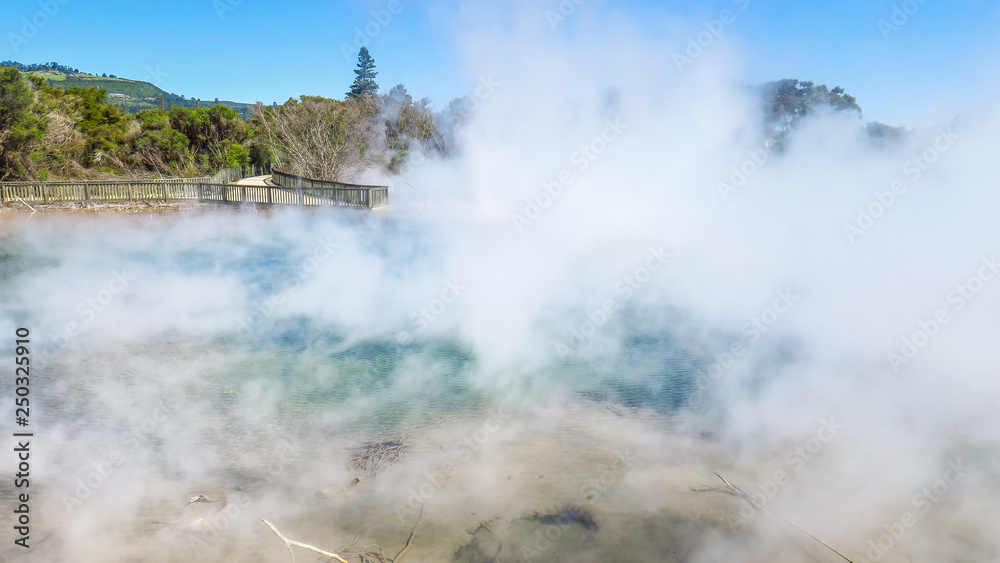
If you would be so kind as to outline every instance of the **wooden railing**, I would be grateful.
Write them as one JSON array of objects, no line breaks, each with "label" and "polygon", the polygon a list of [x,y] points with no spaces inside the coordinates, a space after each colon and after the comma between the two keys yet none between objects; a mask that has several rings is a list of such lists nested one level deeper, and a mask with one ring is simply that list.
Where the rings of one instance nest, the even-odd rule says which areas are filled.
[{"label": "wooden railing", "polygon": [[[86,203],[102,203],[148,201],[195,201],[209,203],[297,205],[304,206],[341,206],[374,208],[388,205],[388,186],[365,186],[307,179],[277,171],[271,172],[270,167],[245,166],[223,169],[212,177],[139,180],[120,180],[73,182],[0,182],[0,203],[44,204],[73,202]],[[254,186],[229,183],[243,178],[268,174],[273,173],[274,185]]]},{"label": "wooden railing", "polygon": [[338,182],[312,179],[273,170],[271,174],[274,183],[283,187],[301,189],[304,195],[321,198],[328,200],[330,205],[376,208],[389,205],[389,186],[360,185]]},{"label": "wooden railing", "polygon": [[217,184],[221,184],[233,182],[249,177],[266,175],[271,174],[271,169],[270,165],[245,165],[234,167],[222,169],[213,176],[205,178],[208,183]]},{"label": "wooden railing", "polygon": [[144,183],[168,183],[172,184],[185,183],[226,183],[235,181],[252,176],[271,174],[270,166],[245,165],[222,169],[212,176],[206,176],[186,178],[182,177],[139,179],[118,179],[95,181],[68,181],[38,182],[32,181],[0,182],[2,186],[40,185],[46,184],[50,185],[119,184]]}]

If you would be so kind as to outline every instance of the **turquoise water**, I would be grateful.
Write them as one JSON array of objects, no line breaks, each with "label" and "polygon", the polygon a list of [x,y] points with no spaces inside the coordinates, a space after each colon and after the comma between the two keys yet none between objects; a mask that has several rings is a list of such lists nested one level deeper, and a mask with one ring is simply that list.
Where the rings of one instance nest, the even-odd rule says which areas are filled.
[{"label": "turquoise water", "polygon": [[[261,309],[259,303],[280,292],[296,293],[291,281],[309,248],[301,243],[330,221],[359,234],[359,252],[384,262],[389,275],[405,278],[407,272],[439,258],[431,235],[424,235],[416,224],[384,218],[365,223],[353,218],[300,217],[302,233],[288,235],[262,218],[261,233],[244,224],[225,233],[230,224],[174,244],[154,236],[161,228],[169,237],[187,231],[193,219],[167,216],[143,219],[108,218],[103,224],[92,218],[39,221],[8,233],[0,245],[0,278],[8,283],[3,295],[8,319],[33,325],[34,317],[44,322],[34,330],[54,361],[75,362],[104,353],[104,347],[122,357],[122,340],[134,355],[150,354],[147,360],[163,367],[182,358],[172,347],[184,349],[183,361],[198,362],[200,356],[213,359],[199,381],[185,380],[188,385],[238,386],[263,379],[282,396],[277,415],[293,420],[364,401],[364,414],[345,414],[338,422],[360,431],[367,426],[386,434],[399,433],[433,413],[460,413],[485,407],[500,399],[561,403],[594,393],[612,396],[629,406],[663,413],[685,408],[693,395],[695,377],[711,360],[706,346],[664,326],[639,321],[640,309],[628,305],[617,317],[617,350],[612,354],[558,357],[498,384],[499,374],[481,375],[475,346],[456,333],[427,334],[402,345],[393,336],[409,324],[403,317],[395,327],[359,338],[333,320],[300,312],[271,314],[247,330],[198,330],[194,335],[176,327],[176,319],[165,319],[162,328],[153,320],[138,339],[129,339],[127,323],[84,327],[82,336],[63,343],[62,322],[85,324],[73,298],[57,305],[46,302],[45,293],[62,289],[80,296],[91,295],[111,270],[136,271],[149,278],[163,275],[163,291],[172,291],[196,279],[225,276],[243,293],[233,309],[212,311],[206,314],[245,319]],[[127,290],[107,307],[122,318],[114,322],[143,322],[144,307],[158,308],[156,291],[136,296]],[[399,387],[415,371],[434,372],[418,385]],[[88,291],[73,281],[75,268],[95,280]],[[40,295],[33,290],[41,278],[49,287]],[[99,259],[81,259],[79,255],[93,252]],[[100,377],[101,373],[79,374],[81,378]],[[402,236],[409,244],[395,245]]]},{"label": "turquoise water", "polygon": [[[342,277],[378,263],[386,289],[404,293],[409,283],[446,257],[434,236],[403,220],[310,216],[282,217],[236,217],[54,218],[8,226],[0,245],[0,279],[5,280],[3,330],[29,326],[38,348],[33,394],[43,452],[36,467],[48,500],[39,510],[38,528],[51,532],[40,553],[57,559],[75,551],[84,561],[101,559],[82,538],[100,528],[122,526],[122,556],[151,560],[228,560],[239,551],[243,560],[267,560],[282,547],[257,528],[260,517],[280,518],[300,534],[321,541],[319,530],[345,525],[313,494],[322,489],[328,502],[366,521],[373,541],[398,542],[413,518],[397,518],[399,502],[430,480],[435,483],[426,502],[437,507],[424,525],[436,531],[415,552],[431,559],[476,561],[485,555],[468,546],[488,539],[463,531],[484,518],[506,518],[511,542],[530,542],[537,527],[560,529],[560,507],[594,500],[582,492],[589,480],[606,473],[625,442],[641,449],[666,438],[671,421],[691,406],[695,375],[710,361],[706,346],[667,325],[648,321],[640,304],[626,304],[607,331],[617,346],[610,352],[585,344],[564,359],[552,353],[552,342],[540,341],[546,360],[522,364],[514,358],[484,362],[482,345],[447,318],[461,316],[468,304],[458,301],[432,328],[401,344],[395,335],[413,327],[408,314],[426,301],[425,293],[401,304],[390,300],[351,315],[352,299],[338,301],[347,312],[324,309]],[[564,536],[560,550],[609,551],[617,540],[595,541],[590,517],[602,525],[628,516],[629,495],[568,512],[580,521]],[[361,443],[401,439],[409,448],[402,461],[351,490],[351,454]],[[322,234],[331,231],[352,245],[345,258],[324,262],[297,287],[294,281]],[[225,529],[194,530],[193,510],[180,501],[196,494],[227,499],[205,514],[226,523]],[[125,460],[82,499],[80,484],[117,454]],[[429,476],[451,462],[461,467],[445,487]],[[227,513],[242,493],[251,499],[229,523]],[[651,473],[668,448],[657,448],[648,462]],[[114,273],[136,278],[119,292]],[[279,293],[282,303],[260,306]],[[185,550],[166,556],[180,542]],[[68,322],[80,326],[68,337]]]},{"label": "turquoise water", "polygon": [[[803,377],[807,347],[774,329],[705,391],[704,373],[740,336],[675,301],[672,274],[652,278],[625,300],[613,287],[646,260],[649,244],[613,243],[565,256],[517,240],[491,245],[495,232],[469,241],[410,217],[235,212],[131,217],[16,216],[0,226],[0,337],[27,326],[32,339],[32,528],[38,542],[30,557],[3,545],[0,559],[24,561],[280,561],[288,552],[260,520],[267,519],[293,539],[347,554],[353,563],[361,546],[378,544],[391,559],[417,525],[409,561],[505,561],[822,561],[824,548],[762,518],[741,518],[742,500],[719,489],[718,472],[754,493],[770,492],[779,470],[792,476],[767,504],[855,553],[898,509],[893,495],[873,510],[853,492],[869,486],[874,465],[890,443],[862,422],[847,423],[826,399],[838,381],[820,370]],[[816,441],[817,425],[832,416],[846,428],[803,467],[788,464],[788,453]],[[402,452],[371,470],[360,464],[366,451],[401,443]],[[926,517],[945,536],[963,533],[943,509]],[[0,481],[0,503],[11,506],[17,493],[10,479]],[[611,298],[619,307],[591,330],[595,311]],[[13,456],[0,456],[0,473],[14,474]],[[12,402],[0,396],[0,417],[13,417]],[[830,522],[830,503],[841,503],[841,519]],[[0,511],[0,526],[13,526],[11,511]]]}]

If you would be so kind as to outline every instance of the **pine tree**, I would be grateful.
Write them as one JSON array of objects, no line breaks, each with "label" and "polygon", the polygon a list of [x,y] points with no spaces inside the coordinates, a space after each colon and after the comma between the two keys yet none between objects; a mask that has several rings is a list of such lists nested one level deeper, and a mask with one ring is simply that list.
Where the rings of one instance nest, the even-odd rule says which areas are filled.
[{"label": "pine tree", "polygon": [[357,69],[353,70],[356,76],[351,86],[351,90],[346,94],[349,98],[355,98],[367,95],[373,96],[377,94],[379,86],[375,81],[377,73],[375,70],[375,61],[370,55],[366,47],[362,46],[359,52]]}]

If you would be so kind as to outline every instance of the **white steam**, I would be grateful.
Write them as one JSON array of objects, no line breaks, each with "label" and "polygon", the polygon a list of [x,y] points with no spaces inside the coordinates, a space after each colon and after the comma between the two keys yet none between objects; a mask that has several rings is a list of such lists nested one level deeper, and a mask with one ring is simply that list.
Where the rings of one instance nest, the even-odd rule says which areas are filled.
[{"label": "white steam", "polygon": [[[334,550],[365,529],[364,540],[400,548],[415,518],[407,499],[429,479],[424,526],[411,555],[449,561],[482,521],[498,518],[512,546],[534,546],[524,515],[566,503],[584,503],[598,522],[591,540],[566,532],[546,556],[569,560],[768,561],[836,560],[836,556],[798,531],[731,496],[687,488],[722,485],[714,470],[765,501],[767,506],[859,561],[991,560],[997,556],[1000,491],[993,475],[999,444],[996,328],[1000,281],[994,260],[1000,228],[993,156],[1000,119],[996,106],[957,108],[965,117],[913,132],[897,145],[869,141],[857,116],[819,115],[803,122],[782,153],[765,150],[759,101],[744,88],[740,57],[725,33],[680,73],[670,56],[689,27],[674,21],[652,38],[639,23],[576,12],[570,40],[552,33],[543,11],[520,7],[487,20],[477,9],[460,15],[471,84],[494,83],[461,133],[463,152],[451,160],[426,160],[393,183],[392,208],[369,215],[279,208],[269,213],[186,213],[168,217],[6,218],[2,335],[27,325],[38,339],[36,487],[37,560],[227,560],[280,560],[283,548],[258,520],[264,516],[293,538]],[[352,488],[346,462],[350,446],[405,435],[412,447],[404,462]],[[212,536],[188,529],[199,509],[215,519],[225,505],[233,518]],[[612,389],[636,403],[617,403],[621,418],[578,393]],[[83,499],[77,489],[117,451],[122,462]],[[182,503],[198,493],[226,497],[211,509]],[[622,472],[613,460],[626,450],[633,459]],[[13,474],[14,457],[2,455],[0,472]],[[490,406],[511,414],[492,424]],[[3,401],[0,417],[13,418],[11,401]]]}]

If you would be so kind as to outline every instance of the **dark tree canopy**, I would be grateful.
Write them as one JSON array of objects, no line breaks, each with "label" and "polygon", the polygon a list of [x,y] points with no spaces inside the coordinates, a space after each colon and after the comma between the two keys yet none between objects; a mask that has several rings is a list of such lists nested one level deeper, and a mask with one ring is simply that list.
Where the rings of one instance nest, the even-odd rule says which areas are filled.
[{"label": "dark tree canopy", "polygon": [[783,79],[773,82],[765,83],[762,87],[766,105],[765,111],[768,122],[777,125],[780,130],[787,129],[800,119],[823,107],[838,111],[856,111],[860,117],[861,109],[854,97],[845,93],[844,89],[838,86],[830,90],[825,84],[817,85],[810,81],[801,81],[794,79]]},{"label": "dark tree canopy", "polygon": [[20,71],[12,67],[2,67],[0,71],[0,180],[24,174],[32,151],[44,133],[44,124],[33,118],[30,108],[34,100],[32,92]]},{"label": "dark tree canopy", "polygon": [[784,79],[762,84],[759,90],[762,96],[765,126],[769,129],[768,133],[775,145],[780,147],[800,120],[819,111],[855,112],[860,119],[862,111],[855,98],[845,93],[844,89],[838,86],[830,89],[824,84],[816,85],[810,81],[800,81],[796,79]]},{"label": "dark tree canopy", "polygon": [[418,144],[423,151],[433,151],[444,155],[447,151],[436,125],[434,113],[429,107],[429,100],[425,99],[415,103],[403,84],[398,84],[389,90],[387,94],[381,96],[381,112],[385,127],[384,140],[386,148],[395,152],[388,164],[389,171],[398,172],[408,153]]},{"label": "dark tree canopy", "polygon": [[883,142],[888,143],[897,142],[904,138],[906,131],[904,128],[891,126],[878,122],[871,122],[866,125],[866,132],[871,140],[877,142]]},{"label": "dark tree canopy", "polygon": [[23,119],[27,115],[27,111],[33,100],[31,92],[22,75],[16,68],[6,67],[0,69],[0,130],[8,130]]},{"label": "dark tree canopy", "polygon": [[366,47],[363,46],[359,51],[357,69],[354,70],[355,78],[350,90],[346,95],[350,98],[355,98],[363,96],[376,96],[379,87],[375,80],[377,73],[375,70],[375,62]]}]

